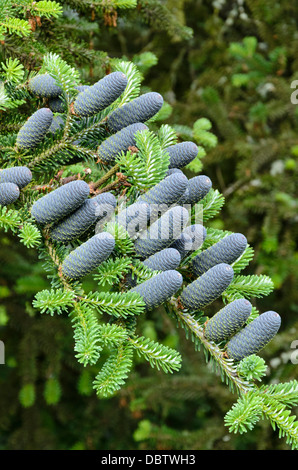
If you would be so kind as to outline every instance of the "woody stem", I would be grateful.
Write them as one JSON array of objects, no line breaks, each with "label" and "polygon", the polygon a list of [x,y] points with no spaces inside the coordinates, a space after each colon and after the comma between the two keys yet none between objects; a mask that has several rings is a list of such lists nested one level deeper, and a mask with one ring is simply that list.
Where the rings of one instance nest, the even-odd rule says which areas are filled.
[{"label": "woody stem", "polygon": [[101,178],[92,185],[93,189],[95,190],[105,183],[105,182],[119,170],[119,164],[117,164],[112,168]]}]

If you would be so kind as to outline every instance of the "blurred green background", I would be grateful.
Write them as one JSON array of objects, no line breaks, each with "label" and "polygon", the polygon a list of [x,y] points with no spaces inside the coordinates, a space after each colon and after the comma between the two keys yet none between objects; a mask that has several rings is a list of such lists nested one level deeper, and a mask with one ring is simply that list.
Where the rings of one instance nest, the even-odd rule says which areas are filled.
[{"label": "blurred green background", "polygon": [[[142,92],[150,89],[161,93],[166,101],[163,120],[175,128],[181,140],[195,140],[193,125],[201,116],[209,119],[218,142],[204,142],[207,151],[200,172],[211,177],[214,187],[223,193],[227,202],[219,216],[211,221],[213,227],[244,233],[255,250],[255,258],[245,272],[271,275],[275,286],[275,293],[255,303],[261,311],[275,309],[282,317],[282,327],[279,334],[261,354],[269,365],[270,381],[286,381],[297,378],[297,366],[290,361],[292,341],[298,340],[298,290],[297,279],[298,261],[297,242],[298,106],[291,102],[291,83],[298,78],[298,5],[291,1],[273,2],[262,0],[139,0],[135,9],[102,8],[103,2],[87,2],[66,0],[63,15],[55,19],[42,19],[27,39],[9,36],[0,44],[0,59],[19,57],[28,69],[37,69],[46,51],[58,52],[67,61],[79,67],[83,83],[93,83],[109,71],[109,58],[122,57],[135,62],[144,75]],[[160,309],[143,318],[139,327],[142,334],[179,349],[183,358],[183,368],[171,377],[152,369],[138,359],[124,389],[112,399],[99,400],[92,389],[93,367],[84,368],[74,359],[72,330],[67,314],[57,317],[43,316],[31,306],[34,295],[49,284],[36,252],[22,247],[16,237],[3,231],[0,235],[0,337],[6,347],[6,364],[0,366],[0,449],[210,449],[214,450],[287,449],[286,443],[262,420],[251,433],[240,435],[229,434],[223,422],[224,415],[236,399],[206,365],[203,354],[194,351],[193,346]],[[187,170],[188,176],[194,176],[193,169]]]}]

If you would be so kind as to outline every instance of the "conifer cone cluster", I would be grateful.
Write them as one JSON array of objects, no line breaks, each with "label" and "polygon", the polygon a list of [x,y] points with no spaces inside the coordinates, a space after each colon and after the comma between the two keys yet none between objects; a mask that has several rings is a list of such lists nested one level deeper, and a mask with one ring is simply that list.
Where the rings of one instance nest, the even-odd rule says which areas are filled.
[{"label": "conifer cone cluster", "polygon": [[[60,97],[62,96],[57,96],[57,97],[49,99],[48,105],[49,103],[49,108],[55,113],[65,113],[66,109],[66,106],[64,100]],[[91,88],[87,85],[82,85],[84,86],[76,86],[75,89],[77,89],[79,92],[80,93],[89,88]]]},{"label": "conifer cone cluster", "polygon": [[[62,262],[59,273],[69,281],[77,281],[95,270],[115,252],[116,240],[104,227],[106,216],[115,213],[115,222],[126,230],[133,242],[133,257],[141,261],[140,265],[152,271],[161,271],[143,282],[139,271],[136,277],[132,275],[133,269],[126,276],[126,287],[142,296],[148,312],[177,295],[177,307],[193,312],[203,309],[220,297],[232,282],[234,276],[233,263],[245,252],[247,241],[244,235],[236,233],[226,236],[205,250],[203,245],[207,235],[206,227],[197,223],[186,225],[191,219],[191,208],[205,197],[212,188],[212,182],[207,176],[201,175],[188,179],[181,170],[197,157],[199,147],[193,142],[183,142],[168,146],[164,150],[169,156],[169,164],[166,176],[158,183],[143,193],[128,207],[118,210],[116,197],[110,191],[91,197],[89,184],[82,180],[76,180],[63,185],[36,200],[31,207],[31,215],[38,225],[47,226],[50,239],[55,243],[67,244],[88,237],[90,232],[95,230],[95,234],[71,251]],[[227,356],[237,361],[262,349],[278,331],[281,317],[274,311],[266,312],[246,325],[252,310],[252,304],[244,298],[235,300],[224,307],[205,323],[204,338],[217,344],[227,340],[226,349]],[[159,93],[148,92],[119,107],[113,107],[105,122],[106,139],[97,146],[96,154],[101,164],[113,165],[118,157],[137,144],[137,133],[148,130],[146,123],[162,108],[163,98]],[[22,151],[31,150],[42,142],[48,132],[53,134],[63,127],[65,120],[62,115],[53,116],[53,112],[65,113],[61,89],[49,74],[40,74],[29,81],[29,88],[32,93],[48,100],[49,108],[41,108],[32,115],[22,127],[17,135],[16,146]],[[128,82],[126,75],[121,72],[113,72],[91,86],[77,86],[78,93],[72,104],[72,112],[80,118],[93,116],[113,104],[123,94]],[[27,167],[15,167],[0,171],[0,205],[12,204],[19,196],[20,190],[31,182],[32,174]],[[181,262],[188,263],[195,280],[186,286],[179,269]],[[189,261],[188,255],[199,249],[202,250]],[[99,221],[102,225],[100,233],[96,233],[95,226]]]},{"label": "conifer cone cluster", "polygon": [[148,258],[143,261],[144,265],[154,271],[164,271],[177,269],[179,266],[181,261],[181,257],[179,251],[173,248],[166,248],[152,255]]},{"label": "conifer cone cluster", "polygon": [[139,235],[139,233],[146,229],[148,224],[148,220],[150,216],[150,205],[146,203],[142,202],[135,202],[119,212],[117,216],[117,223],[121,226],[128,232],[129,236],[133,239]]},{"label": "conifer cone cluster", "polygon": [[28,168],[24,166],[19,166],[21,167],[13,167],[1,170],[0,171],[0,184],[3,183],[12,183],[16,184],[19,188],[19,189],[23,189],[25,187],[31,182],[32,178],[32,174],[29,168]]},{"label": "conifer cone cluster", "polygon": [[176,249],[180,254],[182,260],[187,254],[200,248],[206,238],[207,234],[206,228],[200,224],[195,224],[185,228],[175,242],[170,246]]},{"label": "conifer cone cluster", "polygon": [[50,126],[48,131],[52,133],[53,134],[63,128],[64,124],[64,119],[59,115],[54,115],[52,121],[51,125]]},{"label": "conifer cone cluster", "polygon": [[175,173],[168,176],[159,183],[154,186],[150,189],[143,195],[138,198],[136,202],[144,202],[151,205],[156,205],[162,207],[162,205],[169,206],[178,202],[184,193],[187,187],[188,181],[187,177],[182,173]]},{"label": "conifer cone cluster", "polygon": [[189,215],[187,210],[180,206],[175,206],[167,211],[144,232],[141,233],[139,238],[135,242],[135,250],[138,256],[142,259],[146,258],[165,248],[169,247],[180,234],[187,223]]},{"label": "conifer cone cluster", "polygon": [[0,205],[5,206],[9,205],[13,203],[19,198],[20,194],[20,190],[27,186],[31,182],[32,178],[32,174],[29,168],[22,166],[18,167],[13,167],[0,170]]},{"label": "conifer cone cluster", "polygon": [[211,190],[212,184],[210,178],[204,175],[199,175],[201,176],[194,177],[188,180],[187,186],[185,191],[183,195],[179,201],[180,204],[195,204],[204,198],[206,194]]},{"label": "conifer cone cluster", "polygon": [[136,203],[144,203],[149,204],[148,219],[151,223],[155,221],[159,215],[163,214],[168,210],[170,206],[175,205],[180,199],[184,193],[187,187],[188,180],[186,176],[182,173],[175,173],[170,175],[165,178],[159,183],[154,186],[150,189],[143,195],[137,199]]},{"label": "conifer cone cluster", "polygon": [[51,229],[50,234],[52,240],[58,241],[64,243],[78,239],[95,224],[115,210],[117,202],[115,197],[112,193],[107,192],[87,200],[76,210],[60,222],[59,222]]},{"label": "conifer cone cluster", "polygon": [[62,89],[57,85],[54,78],[48,74],[39,74],[31,79],[28,86],[30,91],[34,94],[40,97],[47,98],[57,98],[62,93]]},{"label": "conifer cone cluster", "polygon": [[20,192],[19,188],[16,184],[12,183],[1,183],[0,186],[0,205],[5,206],[6,206],[13,203],[14,202],[19,198]]}]

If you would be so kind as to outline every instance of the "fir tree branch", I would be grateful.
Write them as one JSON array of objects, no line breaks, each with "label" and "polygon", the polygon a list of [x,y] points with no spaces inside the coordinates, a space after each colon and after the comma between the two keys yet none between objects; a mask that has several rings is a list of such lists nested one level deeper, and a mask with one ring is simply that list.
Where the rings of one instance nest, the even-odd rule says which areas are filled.
[{"label": "fir tree branch", "polygon": [[132,366],[133,349],[131,344],[127,343],[121,343],[117,349],[109,358],[105,363],[93,382],[93,387],[96,391],[97,395],[104,398],[114,395],[125,383],[125,381]]},{"label": "fir tree branch", "polygon": [[119,170],[120,166],[117,164],[112,168],[101,178],[97,181],[91,185],[93,190],[95,190],[97,189],[105,183],[112,176]]},{"label": "fir tree branch", "polygon": [[212,358],[217,368],[219,368],[221,375],[221,379],[227,383],[233,391],[235,389],[240,393],[245,393],[250,390],[251,386],[246,380],[238,375],[237,370],[233,363],[233,361],[225,357],[224,351],[216,344],[207,340],[204,335],[204,329],[190,313],[183,311],[176,307],[173,312],[179,324],[185,331],[187,336],[190,331],[193,340],[198,348],[202,345],[207,354],[206,358],[208,361],[208,357]]}]

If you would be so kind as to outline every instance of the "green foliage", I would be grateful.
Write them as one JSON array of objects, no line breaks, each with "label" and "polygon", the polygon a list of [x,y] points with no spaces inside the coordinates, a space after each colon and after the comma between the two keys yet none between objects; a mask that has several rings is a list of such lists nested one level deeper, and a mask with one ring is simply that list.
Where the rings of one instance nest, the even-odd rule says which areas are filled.
[{"label": "green foliage", "polygon": [[118,99],[117,104],[119,106],[123,105],[135,98],[139,97],[142,77],[136,65],[131,62],[128,62],[120,60],[115,60],[112,62],[113,70],[121,72],[125,74],[127,78],[128,82],[125,90],[121,97]]},{"label": "green foliage", "polygon": [[55,405],[60,401],[61,395],[61,387],[59,382],[56,377],[51,377],[46,381],[44,391],[44,396],[45,400],[48,405]]},{"label": "green foliage", "polygon": [[29,223],[25,223],[22,227],[19,232],[19,236],[21,241],[26,247],[31,248],[35,247],[39,245],[41,241],[41,234],[37,227],[34,225]]},{"label": "green foliage", "polygon": [[[58,18],[62,13],[62,8],[60,4],[54,1],[47,0],[35,2],[32,2],[27,0],[15,3],[10,0],[6,1],[0,1],[0,39],[5,41],[7,34],[23,37],[28,37],[32,31],[32,25],[28,19],[22,19],[25,15],[26,9],[30,14],[32,18],[38,17],[53,18]],[[17,17],[21,15],[21,18]]]},{"label": "green foliage", "polygon": [[[225,416],[225,424],[229,426],[230,432],[237,432],[244,433],[253,428],[262,417],[267,417],[270,421],[273,429],[279,429],[279,437],[286,437],[286,442],[290,445],[293,450],[297,450],[297,440],[298,422],[295,416],[287,409],[286,405],[281,404],[271,396],[267,396],[264,390],[260,391],[253,391],[239,398],[237,402]],[[289,389],[287,384],[284,388]]]},{"label": "green foliage", "polygon": [[18,59],[15,59],[9,58],[4,62],[6,63],[1,63],[1,67],[3,72],[3,77],[6,81],[16,83],[21,82],[24,77],[24,68],[23,66]]},{"label": "green foliage", "polygon": [[203,207],[203,221],[205,222],[214,217],[219,213],[225,201],[223,195],[216,189],[215,191],[212,187],[211,189],[201,202],[201,203]]},{"label": "green foliage", "polygon": [[143,300],[137,293],[133,292],[127,292],[123,293],[117,292],[98,292],[93,293],[89,293],[86,297],[81,299],[84,304],[89,305],[95,308],[100,314],[106,313],[113,316],[117,318],[125,318],[129,316],[141,314],[144,310],[145,305]]},{"label": "green foliage", "polygon": [[236,298],[246,297],[247,298],[255,297],[259,298],[268,295],[272,292],[274,288],[272,280],[268,276],[264,275],[252,275],[248,276],[240,275],[236,275],[231,283],[225,292],[226,298],[230,301]]},{"label": "green foliage", "polygon": [[[165,152],[163,150],[157,136],[151,131],[145,130],[141,132],[137,132],[136,139],[136,146],[138,149],[138,153],[133,153],[129,152],[119,157],[118,163],[122,171],[126,173],[128,177],[128,181],[132,183],[137,189],[147,189],[155,185],[163,179],[166,175],[169,163],[169,155]],[[171,132],[169,128],[168,137],[163,137],[163,143],[165,139],[171,139]]]},{"label": "green foliage", "polygon": [[72,321],[74,330],[75,350],[77,352],[76,357],[80,363],[81,363],[85,366],[89,364],[96,364],[100,356],[102,348],[100,344],[100,331],[97,318],[93,310],[86,306],[76,304],[72,314]]},{"label": "green foliage", "polygon": [[262,415],[262,408],[263,402],[262,398],[257,395],[253,392],[250,392],[238,399],[237,404],[233,405],[232,409],[226,414],[225,419],[225,423],[229,428],[229,432],[238,432],[241,434],[248,431],[248,430],[252,430],[256,423],[261,419]]},{"label": "green foliage", "polygon": [[140,337],[136,339],[132,338],[130,341],[134,349],[136,349],[139,355],[143,355],[149,362],[152,367],[157,367],[157,369],[161,369],[165,372],[171,372],[179,370],[181,366],[181,357],[178,352],[167,347],[150,340],[149,338]]},{"label": "green foliage", "polygon": [[0,228],[5,230],[6,231],[10,230],[15,231],[17,228],[21,223],[18,211],[11,209],[7,209],[6,207],[2,207],[0,210]]},{"label": "green foliage", "polygon": [[129,272],[131,266],[132,260],[131,258],[120,258],[113,259],[109,259],[104,262],[98,267],[96,276],[95,274],[93,279],[98,280],[98,285],[103,287],[107,284],[112,285],[119,282],[122,277]]},{"label": "green foliage", "polygon": [[78,84],[79,78],[79,73],[75,68],[70,66],[57,54],[49,53],[44,58],[43,65],[43,69],[46,71],[55,79],[56,85],[61,87],[64,93],[66,99],[75,93],[75,88]]},{"label": "green foliage", "polygon": [[[112,222],[104,228],[116,237],[116,254],[100,266],[92,278],[84,283],[67,284],[59,273],[59,266],[69,251],[85,240],[79,240],[66,248],[49,242],[46,231],[40,232],[30,217],[28,210],[47,184],[61,185],[61,172],[73,178],[77,171],[67,163],[80,160],[80,176],[89,183],[105,176],[106,168],[95,165],[97,145],[106,138],[104,123],[110,111],[138,96],[141,90],[141,83],[150,66],[156,65],[156,54],[145,52],[132,62],[112,60],[104,53],[87,47],[89,41],[98,38],[98,24],[115,20],[114,9],[135,7],[135,2],[113,2],[109,8],[102,2],[69,2],[77,11],[64,17],[65,29],[59,19],[52,25],[54,41],[49,34],[46,46],[43,41],[49,29],[46,5],[44,11],[45,21],[41,29],[38,47],[33,43],[34,58],[30,63],[40,65],[42,56],[46,57],[43,67],[53,74],[64,91],[64,99],[69,105],[64,128],[55,135],[46,137],[42,145],[29,155],[15,152],[14,145],[18,128],[41,102],[35,99],[30,102],[27,87],[28,75],[16,61],[2,65],[1,79],[11,81],[2,87],[3,118],[0,137],[1,157],[6,167],[21,161],[34,171],[35,188],[25,190],[15,209],[1,209],[0,220],[1,228],[14,230],[26,246],[38,246],[41,257],[48,260],[46,265],[51,287],[36,294],[33,306],[42,312],[51,314],[49,320],[55,321],[54,312],[60,315],[55,326],[57,332],[68,319],[66,314],[70,312],[74,334],[75,351],[80,367],[79,393],[91,398],[93,376],[97,374],[93,385],[99,397],[110,397],[123,390],[124,402],[127,398],[130,372],[133,367],[133,351],[137,352],[137,361],[147,361],[158,371],[170,372],[179,370],[181,357],[177,351],[142,335],[136,336],[136,320],[142,326],[144,307],[141,297],[129,295],[124,284],[126,275],[133,272],[140,281],[156,274],[145,269],[135,256],[133,244],[125,230]],[[250,151],[254,155],[259,143],[257,132],[262,128],[260,141],[265,135],[275,110],[273,105],[268,108],[266,99],[257,100],[248,112],[241,94],[242,87],[248,87],[254,101],[255,87],[263,84],[261,77],[266,73],[274,74],[278,66],[283,65],[283,50],[275,48],[264,62],[255,37],[234,41],[228,56],[224,55],[223,68],[230,59],[238,63],[226,74],[234,89],[221,93],[224,82],[216,82],[219,72],[207,76],[202,73],[186,98],[188,119],[180,118],[185,126],[166,124],[157,129],[156,121],[151,121],[147,138],[138,142],[139,153],[122,156],[121,170],[127,178],[128,186],[123,185],[131,201],[140,193],[160,181],[165,174],[163,148],[180,140],[195,139],[200,146],[199,157],[185,171],[201,171],[202,163],[200,159],[208,153],[206,164],[221,191],[213,189],[203,201],[204,221],[209,223],[208,236],[202,248],[207,248],[230,232],[224,230],[219,214],[226,198],[236,205],[234,225],[253,226],[245,211],[252,211],[262,223],[272,202],[271,173],[263,179],[263,192],[260,196],[251,182],[258,173],[260,164],[252,161]],[[209,344],[203,337],[204,312],[180,312],[176,297],[165,308],[171,317],[182,327],[197,349],[201,348],[212,368],[230,388],[241,394],[238,404],[227,414],[226,423],[232,432],[242,433],[253,428],[261,417],[267,418],[294,449],[298,440],[294,416],[288,415],[287,408],[297,403],[297,388],[295,383],[260,386],[257,392],[249,390],[263,375],[264,368],[260,360],[248,359],[237,367],[223,355],[222,345]],[[270,234],[274,211],[263,226],[261,244],[255,233],[250,232],[250,245],[233,266],[236,275],[232,284],[223,294],[222,302],[245,296],[256,300],[272,292],[273,284],[267,275],[269,253],[277,253],[279,233]],[[78,121],[71,116],[71,102],[76,93],[74,88],[83,78],[90,83],[110,67],[125,72],[129,79],[129,86],[117,102],[98,116]],[[168,15],[171,2],[157,2],[153,1],[139,2],[141,14],[156,28],[161,24],[175,41],[190,36],[190,30],[171,23],[173,15]],[[135,434],[136,441],[170,442],[173,447],[181,438],[181,433],[163,426],[158,427],[144,419]],[[47,405],[59,403],[64,382],[57,379],[61,359],[53,357],[54,375],[46,373],[44,396]],[[239,177],[252,171],[245,183],[240,181],[241,192],[234,190],[231,168],[227,167],[227,187],[222,182],[218,162],[233,159],[236,153],[236,171]],[[237,142],[238,128],[230,122],[229,113],[235,94],[243,106],[237,112],[248,119]],[[284,185],[283,191],[277,192],[273,199],[290,220],[295,208],[295,198],[286,194]],[[198,60],[193,49],[194,65],[191,74],[182,73],[194,78],[195,71],[205,68],[206,43],[203,43],[204,53]],[[256,276],[253,267],[246,277],[238,274],[249,267],[255,248],[254,262],[261,262],[262,275]],[[35,403],[30,385],[22,394],[22,405],[30,408]],[[20,46],[12,48],[13,38],[9,37],[2,49],[4,54],[19,55]],[[115,193],[120,196],[122,188],[114,172],[101,187],[110,182]],[[249,63],[249,71],[242,74],[243,85],[237,86],[237,69]],[[185,389],[175,374],[177,394],[183,390],[191,394],[190,377]],[[82,21],[84,11],[90,13],[93,7],[98,22]],[[208,29],[216,31],[211,14],[202,31],[203,37]],[[72,36],[72,48],[65,47],[65,31]],[[82,44],[75,43],[75,28],[82,34]],[[145,386],[142,393],[142,407],[151,388]],[[181,270],[187,283],[190,274],[185,263]],[[192,92],[198,96],[197,85],[203,91],[201,100],[193,99]],[[179,64],[179,57],[169,75],[173,78]],[[211,61],[218,61],[218,54],[207,54]],[[192,129],[192,121],[203,114],[210,119],[199,118]],[[75,63],[84,64],[78,76]],[[295,168],[291,163],[284,170],[294,172]],[[37,312],[27,307],[34,321]],[[45,343],[44,350],[50,350],[44,336],[39,335]],[[287,266],[282,275],[281,284],[289,271]],[[29,375],[33,382],[36,376],[33,368]],[[84,447],[83,442],[76,442],[73,447]],[[267,145],[261,149],[267,151],[272,141],[268,140]],[[202,384],[194,390],[199,396]],[[94,293],[88,288],[95,281]],[[204,5],[202,19],[209,7]],[[251,73],[259,67],[258,77]],[[141,384],[135,371],[133,379]],[[67,347],[63,340],[62,356]],[[277,273],[277,269],[271,266],[270,271]],[[221,51],[227,45],[222,40]],[[53,52],[46,56],[47,47]],[[14,107],[19,108],[21,113],[14,112]],[[30,45],[24,40],[24,49]],[[74,143],[81,138],[80,146]],[[243,191],[248,195],[244,202]],[[217,389],[213,380],[211,388]],[[220,401],[220,393],[214,399]],[[224,209],[224,214],[233,209]],[[67,356],[68,368],[71,361]],[[213,439],[206,445],[213,445]]]},{"label": "green foliage", "polygon": [[109,359],[104,364],[100,372],[96,377],[94,383],[94,388],[98,396],[102,398],[106,398],[111,396],[124,385],[125,381],[132,366],[132,355],[133,351],[130,343],[125,345],[120,345],[116,351],[110,355]]},{"label": "green foliage", "polygon": [[240,375],[244,376],[249,380],[256,380],[261,381],[263,376],[267,375],[266,374],[267,367],[263,359],[253,354],[245,358],[238,364],[237,369]]},{"label": "green foliage", "polygon": [[72,292],[61,289],[51,290],[52,291],[44,290],[36,294],[36,298],[33,302],[33,306],[38,309],[39,309],[41,313],[47,313],[51,315],[60,314],[64,311],[68,310],[68,308],[72,306],[74,301],[74,295]]},{"label": "green foliage", "polygon": [[35,400],[35,388],[33,383],[24,384],[19,393],[19,400],[21,404],[24,408],[28,408],[32,406],[34,404]]}]

